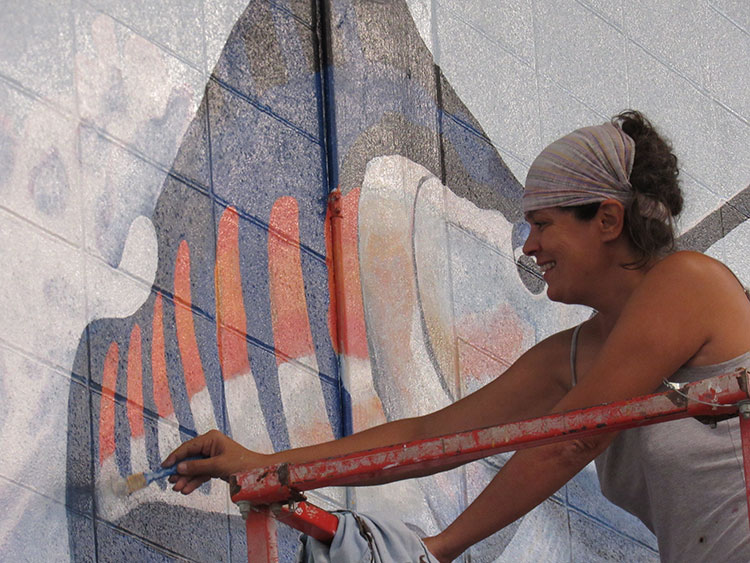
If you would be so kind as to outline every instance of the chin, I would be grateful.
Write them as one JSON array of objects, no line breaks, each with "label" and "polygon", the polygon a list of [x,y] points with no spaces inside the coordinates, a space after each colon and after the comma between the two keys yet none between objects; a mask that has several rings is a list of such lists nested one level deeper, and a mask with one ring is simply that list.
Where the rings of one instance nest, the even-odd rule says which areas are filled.
[{"label": "chin", "polygon": [[548,285],[546,294],[549,300],[559,303],[568,304],[575,304],[575,302],[569,298],[571,296],[566,297],[564,292],[555,289],[555,288]]}]

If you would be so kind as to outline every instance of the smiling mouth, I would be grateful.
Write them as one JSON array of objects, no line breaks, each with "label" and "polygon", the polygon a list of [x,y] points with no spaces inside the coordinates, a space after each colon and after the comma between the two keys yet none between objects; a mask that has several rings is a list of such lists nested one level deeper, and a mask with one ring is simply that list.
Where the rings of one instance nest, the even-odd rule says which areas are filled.
[{"label": "smiling mouth", "polygon": [[556,265],[556,262],[552,261],[551,262],[547,262],[543,264],[539,264],[537,265],[540,270],[543,274],[547,273],[550,270]]}]

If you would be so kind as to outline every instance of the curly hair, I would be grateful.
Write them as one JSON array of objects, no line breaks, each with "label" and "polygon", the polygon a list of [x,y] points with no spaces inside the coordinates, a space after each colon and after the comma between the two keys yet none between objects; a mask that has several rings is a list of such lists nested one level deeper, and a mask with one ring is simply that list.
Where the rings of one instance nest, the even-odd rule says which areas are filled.
[{"label": "curly hair", "polygon": [[[634,163],[630,177],[630,182],[636,195],[626,206],[624,230],[637,254],[636,260],[624,266],[635,269],[643,267],[655,257],[673,250],[675,244],[674,221],[683,209],[683,198],[679,183],[679,173],[676,155],[672,151],[671,143],[660,135],[646,117],[638,111],[627,110],[613,117],[611,121],[635,141]],[[664,220],[645,216],[640,209],[645,199],[662,204],[669,213],[669,217]],[[599,202],[570,208],[579,220],[591,220],[600,206]]]}]

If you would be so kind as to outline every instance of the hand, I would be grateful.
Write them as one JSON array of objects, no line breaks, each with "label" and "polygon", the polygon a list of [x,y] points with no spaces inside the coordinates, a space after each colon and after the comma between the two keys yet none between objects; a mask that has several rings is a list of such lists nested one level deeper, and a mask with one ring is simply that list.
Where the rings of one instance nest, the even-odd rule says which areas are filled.
[{"label": "hand", "polygon": [[[233,474],[268,465],[268,456],[254,452],[245,448],[217,430],[212,430],[184,443],[177,448],[162,462],[162,466],[166,467],[177,463],[177,474],[170,476],[169,481],[174,484],[173,490],[186,495],[192,492],[211,478],[219,478],[226,480]],[[206,459],[183,461],[186,457],[202,456]]]}]

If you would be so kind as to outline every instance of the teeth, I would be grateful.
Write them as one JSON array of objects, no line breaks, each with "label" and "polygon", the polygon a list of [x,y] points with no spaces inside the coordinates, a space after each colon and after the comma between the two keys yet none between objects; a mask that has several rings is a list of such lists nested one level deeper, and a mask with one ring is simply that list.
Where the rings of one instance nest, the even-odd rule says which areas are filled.
[{"label": "teeth", "polygon": [[546,273],[548,271],[556,265],[556,262],[549,262],[542,264],[538,265],[538,266],[542,272],[542,273]]}]

